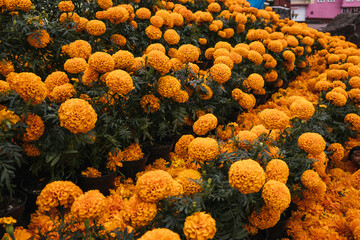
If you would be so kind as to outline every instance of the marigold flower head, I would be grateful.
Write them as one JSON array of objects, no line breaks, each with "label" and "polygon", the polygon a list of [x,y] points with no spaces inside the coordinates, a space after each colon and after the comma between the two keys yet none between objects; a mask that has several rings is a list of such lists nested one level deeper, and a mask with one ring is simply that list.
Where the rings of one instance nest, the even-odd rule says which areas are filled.
[{"label": "marigold flower head", "polygon": [[111,36],[111,40],[119,47],[122,47],[126,45],[127,40],[123,35],[119,34],[114,34]]},{"label": "marigold flower head", "polygon": [[221,84],[226,82],[230,79],[231,75],[231,69],[226,65],[222,63],[220,63],[213,65],[210,69],[210,73],[213,80]]},{"label": "marigold flower head", "polygon": [[87,22],[86,25],[85,30],[86,28],[87,33],[91,34],[89,35],[98,36],[103,35],[106,31],[106,26],[104,22],[99,20],[91,20]]},{"label": "marigold flower head", "polygon": [[194,160],[198,162],[202,162],[211,160],[216,157],[219,153],[219,149],[218,144],[215,139],[209,138],[204,138],[198,137],[191,141],[188,147],[188,149],[189,157]]},{"label": "marigold flower head", "polygon": [[255,227],[262,230],[270,228],[276,225],[276,224],[280,219],[281,212],[275,209],[270,208],[266,206],[263,206],[260,210],[259,212],[255,211],[253,211],[249,218],[249,222]]},{"label": "marigold flower head", "polygon": [[27,126],[26,131],[23,136],[23,139],[21,139],[25,142],[35,141],[39,139],[43,134],[45,129],[44,123],[40,116],[39,116],[35,114],[30,114],[28,115],[27,116],[27,120],[26,118],[25,123]]},{"label": "marigold flower head", "polygon": [[350,113],[346,115],[344,121],[345,123],[350,124],[350,128],[355,131],[360,132],[360,116],[354,113]]},{"label": "marigold flower head", "polygon": [[75,134],[80,133],[84,133],[88,132],[94,128],[97,121],[97,115],[95,111],[92,107],[87,101],[80,99],[73,98],[68,100],[61,104],[58,113],[61,126],[67,129],[71,132]]},{"label": "marigold flower head", "polygon": [[58,5],[59,10],[65,12],[71,12],[73,11],[75,7],[72,1],[61,1]]},{"label": "marigold flower head", "polygon": [[293,101],[291,105],[290,106],[290,111],[293,117],[296,117],[303,120],[306,120],[312,117],[315,112],[315,109],[312,103],[309,101],[305,99],[299,99],[294,101]]},{"label": "marigold flower head", "polygon": [[172,18],[170,13],[166,10],[163,9],[159,10],[155,13],[155,16],[157,16],[161,17],[164,21],[164,25],[168,27],[168,28],[172,28],[173,26],[173,18]]},{"label": "marigold flower head", "polygon": [[36,30],[26,38],[28,39],[27,40],[30,45],[36,48],[44,48],[47,46],[51,39],[50,40],[50,36],[46,30]]},{"label": "marigold flower head", "polygon": [[236,140],[238,141],[238,146],[242,148],[249,149],[253,143],[254,143],[258,136],[254,133],[250,131],[244,130],[243,131],[239,131],[236,136]]},{"label": "marigold flower head", "polygon": [[215,115],[209,113],[202,116],[194,123],[193,128],[194,132],[198,135],[205,135],[207,132],[212,130],[216,128],[218,122],[216,116],[213,116]]},{"label": "marigold flower head", "polygon": [[338,92],[331,90],[333,91],[328,92],[325,97],[327,99],[325,100],[331,101],[331,103],[337,106],[341,106],[340,107],[345,105],[347,101],[347,98],[342,94]]},{"label": "marigold flower head", "polygon": [[73,85],[69,83],[66,83],[60,86],[57,86],[53,89],[49,95],[49,98],[57,103],[61,103],[72,97],[76,94],[76,91]]},{"label": "marigold flower head", "polygon": [[113,4],[112,0],[98,0],[96,1],[100,8],[104,9],[105,10],[113,6]]},{"label": "marigold flower head", "polygon": [[156,50],[152,50],[146,55],[147,59],[147,63],[149,66],[154,68],[162,74],[166,74],[170,69],[169,59],[165,54],[164,52]]},{"label": "marigold flower head", "polygon": [[229,57],[230,55],[228,56],[219,56],[215,59],[214,64],[215,66],[215,64],[219,64],[221,63],[226,65],[231,69],[233,68],[234,64],[233,60]]},{"label": "marigold flower head", "polygon": [[213,92],[211,88],[205,84],[201,84],[202,88],[203,86],[207,92],[203,94],[200,95],[200,98],[203,100],[208,100],[212,98],[213,94]]},{"label": "marigold flower head", "polygon": [[61,71],[56,71],[48,75],[48,76],[45,80],[45,85],[48,91],[51,92],[56,86],[60,86],[64,84],[69,82],[69,79],[66,73]]},{"label": "marigold flower head", "polygon": [[125,223],[135,228],[139,228],[146,225],[153,220],[157,213],[157,205],[154,203],[143,202],[135,195],[125,202],[125,206],[123,211],[122,212],[122,216],[124,220]]},{"label": "marigold flower head", "polygon": [[107,53],[103,52],[96,52],[89,57],[88,64],[96,71],[102,73],[109,72],[113,70],[115,66],[115,62],[111,55]]},{"label": "marigold flower head", "polygon": [[195,139],[196,138],[192,135],[184,135],[182,136],[181,136],[177,143],[175,145],[175,153],[181,157],[184,158],[188,157],[188,147],[191,141]]},{"label": "marigold flower head", "polygon": [[260,119],[262,124],[268,129],[270,130],[275,129],[283,129],[289,125],[289,118],[284,112],[277,109],[266,109],[261,112],[258,115]]},{"label": "marigold flower head", "polygon": [[253,41],[255,42],[252,42],[249,44],[250,50],[253,50],[261,54],[261,55],[265,54],[265,47],[262,42],[258,41]]},{"label": "marigold flower head", "polygon": [[271,40],[267,46],[267,48],[271,51],[278,53],[282,51],[284,47],[283,46],[282,42],[279,40],[273,40],[272,42]]},{"label": "marigold flower head", "polygon": [[64,24],[68,22],[73,22],[77,24],[80,20],[80,16],[76,13],[72,12],[65,12],[67,13],[62,13],[60,16],[59,20],[61,24]]},{"label": "marigold flower head", "polygon": [[160,95],[164,97],[169,98],[173,97],[180,91],[181,85],[179,81],[179,80],[174,77],[167,75],[169,76],[165,76],[158,79],[157,84],[157,90]]},{"label": "marigold flower head", "polygon": [[184,103],[188,101],[189,99],[189,95],[187,91],[181,90],[178,92],[172,97],[175,102],[180,103]]},{"label": "marigold flower head", "polygon": [[1,217],[0,220],[0,224],[7,225],[12,225],[16,223],[17,222],[15,218],[14,220],[14,218],[10,216],[11,217]]},{"label": "marigold flower head", "polygon": [[217,229],[216,228],[216,224],[215,220],[211,217],[211,215],[204,212],[196,212],[191,215],[187,217],[186,217],[184,225],[183,231],[187,240],[205,240],[212,239],[215,235]]},{"label": "marigold flower head", "polygon": [[143,109],[145,113],[152,113],[158,111],[160,107],[160,99],[159,99],[153,95],[152,94],[148,94],[143,96],[140,101],[140,104]]},{"label": "marigold flower head", "polygon": [[110,8],[106,10],[106,19],[108,19],[111,23],[115,24],[119,24],[124,22],[129,19],[129,13],[126,8],[125,8],[120,5],[119,6],[113,7]]},{"label": "marigold flower head", "polygon": [[1,74],[6,77],[6,76],[12,72],[16,71],[14,70],[14,66],[12,62],[10,61],[0,61],[0,74]]},{"label": "marigold flower head", "polygon": [[316,188],[322,181],[322,180],[318,173],[313,170],[305,170],[301,177],[301,181],[303,185],[307,188],[311,190]]},{"label": "marigold flower head", "polygon": [[287,186],[283,183],[275,180],[269,180],[264,184],[261,196],[262,196],[266,206],[272,209],[275,209],[281,212],[282,212],[287,208],[289,207],[291,200],[291,196],[290,191]]},{"label": "marigold flower head", "polygon": [[11,90],[9,83],[5,81],[0,80],[0,93],[6,93],[10,90]]},{"label": "marigold flower head", "polygon": [[177,58],[184,62],[193,62],[197,61],[200,55],[200,53],[197,47],[193,45],[189,44],[185,44],[180,46],[177,52]]},{"label": "marigold flower head", "polygon": [[142,159],[144,155],[140,146],[138,143],[133,143],[123,150],[124,157],[124,161],[136,161]]},{"label": "marigold flower head", "polygon": [[136,11],[136,17],[137,17],[142,20],[149,19],[150,19],[151,15],[151,11],[147,8],[144,7],[140,8],[137,10]]},{"label": "marigold flower head", "polygon": [[343,146],[339,143],[332,143],[327,149],[327,151],[332,152],[334,153],[330,154],[332,153],[329,154],[329,158],[334,161],[336,161],[338,162],[342,160],[345,154],[345,150]]},{"label": "marigold flower head", "polygon": [[358,170],[352,174],[351,177],[351,183],[352,187],[358,190],[360,189],[360,170]]},{"label": "marigold flower head", "polygon": [[266,166],[265,175],[266,173],[266,179],[267,181],[271,180],[275,180],[283,183],[286,184],[289,174],[289,168],[287,164],[283,160],[277,159],[271,159]]},{"label": "marigold flower head", "polygon": [[251,61],[257,65],[260,65],[263,61],[263,56],[262,58],[261,54],[254,50],[250,50],[248,53],[247,58]]},{"label": "marigold flower head", "polygon": [[81,221],[86,220],[84,219],[94,220],[100,218],[105,210],[106,206],[106,199],[104,195],[99,192],[99,190],[91,190],[87,192],[76,198],[71,207],[71,212],[75,218],[76,218]]},{"label": "marigold flower head", "polygon": [[253,90],[258,90],[262,89],[264,85],[264,81],[263,77],[259,74],[255,73],[253,73],[248,76],[247,81],[246,81],[250,88],[255,89]]},{"label": "marigold flower head", "polygon": [[126,71],[130,73],[133,72],[133,73],[138,71],[139,70],[143,67],[145,66],[145,60],[141,57],[136,57],[135,59],[134,57],[134,62],[130,67],[129,65],[126,69]]},{"label": "marigold flower head", "polygon": [[[13,90],[21,96],[24,100],[25,101],[31,101],[32,104],[35,105],[40,103],[46,98],[47,92],[44,82],[42,82],[40,77],[34,74],[35,73],[22,72],[22,73],[14,75],[10,83],[8,77],[7,80]],[[11,75],[10,73],[8,76]]]},{"label": "marigold flower head", "polygon": [[166,228],[158,228],[148,231],[138,239],[141,240],[155,240],[153,239],[162,240],[180,240],[180,236],[176,233]]},{"label": "marigold flower head", "polygon": [[121,70],[114,70],[107,75],[106,80],[106,84],[109,88],[109,90],[113,92],[121,95],[125,95],[129,93],[130,91],[134,89],[132,77],[125,71]]},{"label": "marigold flower head", "polygon": [[81,172],[81,176],[88,178],[96,178],[101,177],[102,173],[101,175],[101,172],[96,169],[91,167],[87,167],[86,170]]},{"label": "marigold flower head", "polygon": [[[29,229],[23,229],[23,227],[16,227],[13,233],[15,238],[15,239],[28,240],[32,239],[33,236]],[[7,239],[11,239],[10,235],[7,233],[5,233],[2,239],[3,240]]]},{"label": "marigold flower head", "polygon": [[136,185],[136,192],[138,196],[141,200],[145,202],[156,203],[161,200],[169,196],[173,185],[173,180],[170,174],[162,170],[156,170],[147,172],[138,178]]},{"label": "marigold flower head", "polygon": [[70,208],[76,198],[83,194],[82,190],[77,186],[73,183],[69,181],[55,181],[46,185],[44,189],[41,192],[37,199],[36,203],[40,211],[45,212],[49,212],[59,206],[63,206],[65,208]]},{"label": "marigold flower head", "polygon": [[360,89],[356,88],[351,89],[349,92],[348,90],[348,94],[349,98],[353,100],[354,102],[359,103],[360,101]]},{"label": "marigold flower head", "polygon": [[79,73],[84,72],[88,65],[87,64],[86,60],[83,58],[71,58],[66,61],[64,65],[64,70],[70,73],[75,74]]},{"label": "marigold flower head", "polygon": [[162,36],[162,32],[159,27],[153,25],[149,25],[145,30],[145,32],[148,38],[152,40],[157,40],[161,38]]},{"label": "marigold flower head", "polygon": [[317,155],[321,153],[325,150],[326,144],[325,140],[324,139],[320,134],[316,133],[307,132],[300,135],[300,137],[298,139],[298,146],[306,152],[312,155]]},{"label": "marigold flower head", "polygon": [[92,49],[90,44],[86,41],[82,40],[76,40],[68,45],[68,49],[67,47],[66,52],[71,58],[82,58],[87,59],[90,57]]},{"label": "marigold flower head", "polygon": [[171,45],[176,45],[180,40],[180,35],[173,29],[169,29],[165,31],[163,37],[166,42]]},{"label": "marigold flower head", "polygon": [[251,159],[244,160],[240,160],[232,164],[229,170],[229,182],[231,186],[237,189],[244,194],[254,193],[260,191],[265,182],[266,176],[264,171],[260,164],[255,161]]},{"label": "marigold flower head", "polygon": [[[99,80],[99,73],[92,68],[92,67],[88,65],[84,72],[83,76],[82,77],[82,84],[89,87],[93,85],[93,84]],[[105,75],[104,73],[103,77]]]}]

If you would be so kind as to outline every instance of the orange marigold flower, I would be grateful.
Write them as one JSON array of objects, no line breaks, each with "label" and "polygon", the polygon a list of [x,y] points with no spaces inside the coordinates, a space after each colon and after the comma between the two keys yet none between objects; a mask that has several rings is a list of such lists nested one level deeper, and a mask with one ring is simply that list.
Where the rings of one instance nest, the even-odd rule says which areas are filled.
[{"label": "orange marigold flower", "polygon": [[89,20],[83,17],[80,17],[79,21],[77,23],[76,30],[77,32],[81,32],[86,29],[86,25]]},{"label": "orange marigold flower", "polygon": [[153,220],[157,213],[157,205],[154,203],[143,202],[135,195],[125,202],[125,206],[123,211],[122,212],[122,216],[124,220],[125,223],[135,228],[139,228],[146,225]]},{"label": "orange marigold flower", "polygon": [[267,46],[269,50],[277,53],[281,52],[283,49],[284,48],[281,42],[282,41],[276,40],[274,40],[270,42]]},{"label": "orange marigold flower", "polygon": [[191,169],[185,169],[178,173],[178,174],[175,180],[182,186],[182,191],[184,195],[192,196],[194,193],[201,192],[201,174],[197,170]]},{"label": "orange marigold flower", "polygon": [[109,72],[113,70],[115,66],[115,62],[111,55],[107,53],[103,52],[96,52],[89,57],[88,64],[96,71],[102,73]]},{"label": "orange marigold flower", "polygon": [[141,8],[139,8],[136,12],[135,14],[137,15],[135,16],[142,20],[149,19],[150,19],[151,15],[151,11],[147,8],[143,7]]},{"label": "orange marigold flower", "polygon": [[183,231],[187,240],[205,240],[212,239],[215,235],[217,229],[216,228],[216,224],[215,220],[211,217],[211,215],[204,212],[195,212],[190,216],[186,217],[184,225]]},{"label": "orange marigold flower", "polygon": [[345,150],[343,146],[339,143],[332,143],[327,149],[327,151],[332,152],[334,153],[330,154],[332,153],[329,154],[329,158],[334,161],[341,161],[343,158],[345,154]]},{"label": "orange marigold flower", "polygon": [[66,54],[67,54],[72,58],[82,58],[87,59],[90,57],[92,49],[90,44],[86,41],[82,40],[76,40],[68,45],[68,47],[66,50]]},{"label": "orange marigold flower", "polygon": [[113,7],[110,8],[106,10],[106,19],[108,19],[111,23],[115,24],[119,24],[124,22],[129,19],[129,13],[126,8],[125,8],[120,5],[119,6]]},{"label": "orange marigold flower", "polygon": [[136,72],[141,69],[141,68],[145,66],[145,60],[141,57],[137,57],[135,58],[134,59],[134,63],[132,65],[127,67],[126,70],[126,71],[130,73],[132,72]]},{"label": "orange marigold flower", "polygon": [[32,157],[40,156],[41,153],[38,147],[30,143],[24,143],[22,146],[26,155]]},{"label": "orange marigold flower", "polygon": [[0,220],[0,224],[7,225],[12,225],[16,223],[17,222],[15,218],[14,220],[14,218],[10,216],[11,217],[1,217]]},{"label": "orange marigold flower", "polygon": [[50,36],[46,30],[34,30],[27,38],[28,43],[32,46],[36,48],[43,48],[47,46],[51,39],[50,40]]},{"label": "orange marigold flower", "polygon": [[360,189],[360,170],[358,170],[352,174],[351,177],[351,183],[352,187],[358,190]]},{"label": "orange marigold flower", "polygon": [[210,73],[213,80],[221,84],[226,82],[230,79],[231,75],[231,69],[226,65],[222,63],[220,63],[213,65],[210,69]]},{"label": "orange marigold flower", "polygon": [[283,183],[275,180],[269,180],[264,184],[263,189],[261,195],[265,203],[266,207],[269,207],[270,209],[274,209],[279,211],[282,212],[287,208],[289,207],[291,200],[291,196],[290,191],[287,186]]},{"label": "orange marigold flower", "polygon": [[195,46],[190,44],[184,44],[179,47],[177,54],[177,58],[184,62],[193,62],[197,61],[200,55],[199,49]]},{"label": "orange marigold flower", "polygon": [[38,140],[43,134],[45,129],[45,126],[43,121],[40,116],[39,116],[35,114],[31,114],[27,115],[27,120],[26,118],[25,123],[27,126],[25,134],[24,132],[23,139],[21,139],[25,142],[29,142]]},{"label": "orange marigold flower", "polygon": [[139,238],[139,240],[155,240],[153,239],[162,240],[180,240],[180,236],[176,233],[168,229],[164,228],[158,228],[146,232],[146,233]]},{"label": "orange marigold flower", "polygon": [[91,35],[95,36],[99,36],[105,33],[106,31],[106,27],[105,23],[99,20],[92,20],[88,21],[85,28],[87,32]]},{"label": "orange marigold flower", "polygon": [[59,10],[65,12],[71,12],[73,11],[75,7],[72,1],[61,1],[58,5]]},{"label": "orange marigold flower", "polygon": [[61,104],[58,113],[61,127],[63,127],[67,129],[71,132],[75,134],[80,133],[84,133],[88,132],[94,128],[97,121],[97,115],[95,111],[92,107],[87,101],[81,99],[77,99],[73,98],[75,99],[70,99]]},{"label": "orange marigold flower", "polygon": [[172,97],[175,102],[180,103],[184,103],[188,101],[189,97],[189,95],[187,91],[181,90],[178,92]]},{"label": "orange marigold flower", "polygon": [[11,90],[9,83],[5,81],[0,80],[0,93],[6,93],[10,90]]},{"label": "orange marigold flower", "polygon": [[46,185],[44,189],[41,192],[36,201],[37,206],[41,212],[49,212],[59,206],[63,206],[65,208],[70,208],[74,202],[76,198],[83,194],[82,190],[80,188],[70,181],[55,181]]},{"label": "orange marigold flower", "polygon": [[204,90],[208,91],[204,94],[201,94],[200,97],[202,100],[208,100],[212,98],[213,94],[213,92],[211,88],[205,84],[201,84],[202,87],[206,89]]},{"label": "orange marigold flower", "polygon": [[266,179],[267,181],[271,180],[275,180],[283,183],[286,184],[289,174],[289,168],[287,164],[283,160],[277,159],[271,159],[266,166],[265,175],[266,173]]},{"label": "orange marigold flower", "polygon": [[[84,72],[83,76],[82,77],[82,84],[89,87],[93,85],[94,83],[98,81],[99,77],[99,73],[92,68],[92,67],[88,65]],[[104,73],[103,77],[105,75]]]},{"label": "orange marigold flower", "polygon": [[111,171],[113,172],[117,170],[117,167],[121,167],[123,166],[122,162],[124,158],[124,154],[120,149],[116,148],[116,149],[108,153],[107,159],[107,163],[106,167]]},{"label": "orange marigold flower", "polygon": [[219,56],[215,59],[214,64],[215,65],[221,63],[226,65],[231,69],[233,68],[234,64],[234,63],[229,56]]},{"label": "orange marigold flower", "polygon": [[179,81],[179,80],[174,77],[167,75],[169,76],[165,76],[158,79],[157,84],[157,90],[160,95],[167,98],[171,98],[172,97],[180,91],[181,85]]},{"label": "orange marigold flower", "polygon": [[288,50],[287,50],[285,51],[284,51],[282,55],[285,60],[289,62],[295,62],[295,55],[292,51]]},{"label": "orange marigold flower", "polygon": [[293,116],[303,120],[306,120],[310,118],[314,115],[315,111],[315,109],[312,103],[305,99],[301,98],[302,99],[295,100],[290,106],[290,111]]},{"label": "orange marigold flower", "polygon": [[73,85],[69,83],[66,83],[60,86],[56,86],[53,90],[49,95],[49,98],[57,103],[61,103],[67,100],[72,97],[76,94],[76,91]]},{"label": "orange marigold flower", "polygon": [[122,47],[126,45],[127,40],[126,39],[123,35],[118,34],[114,34],[111,36],[111,40],[119,47]]},{"label": "orange marigold flower", "polygon": [[286,37],[286,42],[287,42],[289,46],[295,47],[299,45],[299,42],[295,36],[289,35]]},{"label": "orange marigold flower", "polygon": [[237,189],[244,194],[256,193],[261,189],[265,182],[266,176],[264,171],[260,164],[255,161],[251,159],[244,160],[240,160],[233,163],[230,168],[228,173],[229,177],[229,182],[231,186]]},{"label": "orange marigold flower", "polygon": [[146,56],[147,58],[147,62],[146,62],[149,66],[154,68],[162,74],[166,74],[170,69],[169,58],[166,56],[164,52],[156,50],[151,50]]},{"label": "orange marigold flower", "polygon": [[236,135],[238,131],[238,124],[234,122],[231,122],[225,126],[223,125],[219,125],[216,129],[216,133],[217,137],[223,140],[225,140],[231,138],[233,135],[234,134]]},{"label": "orange marigold flower", "polygon": [[274,70],[270,70],[272,71],[266,73],[264,76],[264,80],[267,82],[272,82],[276,81],[278,77],[278,73]]},{"label": "orange marigold flower", "polygon": [[125,71],[121,70],[114,70],[107,75],[106,80],[106,84],[109,88],[109,90],[113,92],[121,95],[125,95],[129,93],[130,91],[134,89],[132,77]]},{"label": "orange marigold flower", "polygon": [[134,63],[134,56],[131,52],[124,50],[120,50],[113,54],[112,56],[114,60],[115,64],[115,69],[125,69],[130,66]]},{"label": "orange marigold flower", "polygon": [[209,113],[202,116],[194,123],[193,127],[193,131],[198,135],[205,135],[207,132],[212,130],[216,128],[218,122],[216,116],[212,115],[214,114]]},{"label": "orange marigold flower", "polygon": [[304,171],[301,177],[301,181],[303,185],[307,188],[311,190],[316,188],[322,181],[322,180],[318,173],[313,170],[308,170]]},{"label": "orange marigold flower", "polygon": [[[16,227],[13,233],[15,238],[15,239],[28,240],[32,239],[33,236],[29,229],[23,229],[23,227]],[[5,233],[2,239],[4,240],[7,239],[11,239],[10,235],[7,233]]]},{"label": "orange marigold flower", "polygon": [[349,91],[348,92],[349,98],[353,100],[354,102],[359,103],[360,101],[360,89],[356,88],[354,88]]},{"label": "orange marigold flower", "polygon": [[175,153],[181,157],[183,158],[187,158],[188,156],[188,147],[191,141],[195,139],[196,138],[192,135],[185,135],[181,136],[177,143],[175,145]]},{"label": "orange marigold flower", "polygon": [[113,6],[113,4],[112,0],[97,0],[97,5],[98,3],[99,7],[105,10]]},{"label": "orange marigold flower", "polygon": [[172,29],[169,29],[165,31],[163,37],[164,39],[168,44],[173,45],[177,44],[180,40],[180,36],[176,31]]},{"label": "orange marigold flower", "polygon": [[354,113],[350,113],[345,116],[344,122],[350,124],[350,128],[355,131],[360,132],[360,116]]},{"label": "orange marigold flower", "polygon": [[211,160],[216,157],[219,153],[219,149],[217,141],[211,138],[204,138],[198,137],[191,141],[188,147],[188,149],[189,157],[194,160],[198,162],[202,162],[206,161]]},{"label": "orange marigold flower", "polygon": [[124,161],[136,161],[142,159],[144,155],[140,146],[138,143],[134,143],[132,144],[126,148],[125,148],[123,152],[124,156]]},{"label": "orange marigold flower", "polygon": [[71,207],[71,212],[74,217],[81,221],[84,221],[85,219],[94,220],[100,218],[103,214],[106,208],[106,199],[104,195],[99,192],[99,190],[91,190],[87,192],[76,198]]},{"label": "orange marigold flower", "polygon": [[258,51],[250,50],[248,53],[247,58],[251,61],[257,65],[259,65],[263,62],[263,58],[260,53],[256,52]]},{"label": "orange marigold flower", "polygon": [[60,16],[59,20],[61,24],[64,24],[68,22],[72,22],[76,23],[76,24],[80,22],[80,17],[77,13],[71,12],[65,12],[67,13],[62,13]]},{"label": "orange marigold flower", "polygon": [[145,31],[146,35],[152,40],[157,40],[161,38],[162,36],[162,32],[159,27],[151,25],[149,26],[145,29]]},{"label": "orange marigold flower", "polygon": [[254,143],[258,136],[254,133],[250,131],[244,130],[243,131],[239,131],[236,136],[236,140],[238,141],[238,146],[242,148],[249,149],[253,143]]},{"label": "orange marigold flower", "polygon": [[158,111],[160,107],[160,99],[159,99],[153,95],[152,94],[148,94],[143,96],[140,101],[140,104],[143,109],[145,113],[152,113]]},{"label": "orange marigold flower", "polygon": [[282,129],[286,128],[289,124],[289,118],[284,112],[277,109],[266,109],[261,112],[258,115],[260,119],[262,124],[268,129],[270,130],[273,129]]},{"label": "orange marigold flower", "polygon": [[326,100],[331,101],[331,103],[337,106],[341,106],[340,107],[345,105],[347,101],[347,98],[342,94],[338,92],[332,90],[326,94]]},{"label": "orange marigold flower", "polygon": [[276,225],[276,224],[280,219],[281,212],[275,209],[272,209],[266,206],[264,206],[257,212],[258,211],[253,211],[249,218],[249,222],[255,227],[262,230],[270,228]]},{"label": "orange marigold flower", "polygon": [[66,73],[61,71],[56,71],[48,75],[48,76],[45,80],[45,85],[48,91],[51,92],[56,86],[60,86],[64,84],[69,82],[69,79]]},{"label": "orange marigold flower", "polygon": [[250,87],[251,88],[255,90],[259,90],[263,88],[264,84],[264,80],[262,76],[260,74],[254,73],[249,75],[246,82]]},{"label": "orange marigold flower", "polygon": [[235,88],[232,92],[232,97],[238,102],[241,107],[248,110],[253,108],[255,106],[256,102],[256,101],[255,97],[251,94],[244,93],[244,92],[237,88]]},{"label": "orange marigold flower", "polygon": [[87,169],[86,170],[81,172],[81,176],[88,178],[96,178],[101,177],[101,172],[96,169],[91,167],[87,167]]},{"label": "orange marigold flower", "polygon": [[[17,2],[17,7],[19,10],[27,12],[30,11],[32,4],[31,0],[19,0],[14,2]],[[5,3],[6,5],[6,0]]]},{"label": "orange marigold flower", "polygon": [[352,88],[360,88],[360,77],[356,76],[351,78],[350,77],[349,83]]},{"label": "orange marigold flower", "polygon": [[6,109],[6,107],[1,110],[0,111],[0,121],[1,125],[0,125],[2,129],[8,130],[8,126],[4,123],[5,120],[9,122],[10,122],[11,125],[13,125],[20,121],[20,117],[15,114],[11,111]]},{"label": "orange marigold flower", "polygon": [[136,192],[138,196],[141,200],[145,202],[156,203],[161,200],[169,196],[173,185],[173,180],[170,174],[162,170],[156,170],[147,172],[138,178],[136,185]]},{"label": "orange marigold flower", "polygon": [[249,44],[250,50],[253,50],[261,54],[261,55],[265,54],[265,47],[262,42],[258,41],[253,41],[255,42],[252,42]]},{"label": "orange marigold flower", "polygon": [[324,139],[320,134],[316,133],[306,132],[308,133],[303,133],[298,139],[298,146],[306,152],[312,155],[317,155],[321,153],[325,150],[326,144],[326,143]]},{"label": "orange marigold flower", "polygon": [[14,66],[12,62],[10,61],[0,61],[0,74],[1,74],[6,77],[8,74],[15,71],[14,68]]},{"label": "orange marigold flower", "polygon": [[172,28],[173,26],[173,18],[172,18],[170,13],[166,10],[162,9],[156,12],[155,16],[159,16],[159,17],[163,18],[164,22],[164,25],[168,27],[168,28]]},{"label": "orange marigold flower", "polygon": [[85,59],[83,58],[71,58],[66,61],[64,65],[64,70],[70,73],[75,74],[82,72],[84,72],[87,66],[87,63]]}]

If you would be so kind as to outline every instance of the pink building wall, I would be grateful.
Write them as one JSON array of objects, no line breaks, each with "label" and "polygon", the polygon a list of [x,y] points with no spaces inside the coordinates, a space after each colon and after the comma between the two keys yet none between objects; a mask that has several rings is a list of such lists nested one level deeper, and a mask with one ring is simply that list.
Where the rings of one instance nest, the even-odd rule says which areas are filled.
[{"label": "pink building wall", "polygon": [[342,7],[360,7],[360,1],[358,0],[354,0],[350,2],[349,2],[345,0],[343,0],[342,3]]},{"label": "pink building wall", "polygon": [[324,2],[318,2],[318,0],[314,0],[314,3],[307,5],[306,10],[306,18],[315,19],[331,19],[342,12],[342,0],[333,0],[336,2],[329,2],[329,0],[324,0]]}]

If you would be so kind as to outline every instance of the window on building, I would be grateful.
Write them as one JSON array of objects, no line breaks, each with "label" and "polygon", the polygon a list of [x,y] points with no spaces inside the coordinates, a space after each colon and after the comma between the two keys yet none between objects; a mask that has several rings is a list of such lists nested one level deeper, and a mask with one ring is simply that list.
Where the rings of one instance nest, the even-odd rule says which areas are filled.
[{"label": "window on building", "polygon": [[346,2],[353,2],[353,0],[346,0]]},{"label": "window on building", "polygon": [[335,2],[335,0],[328,0],[328,2]]},{"label": "window on building", "polygon": [[318,2],[325,2],[325,0],[318,0]]},{"label": "window on building", "polygon": [[342,13],[348,12],[347,11],[347,9],[346,8],[342,8]]}]

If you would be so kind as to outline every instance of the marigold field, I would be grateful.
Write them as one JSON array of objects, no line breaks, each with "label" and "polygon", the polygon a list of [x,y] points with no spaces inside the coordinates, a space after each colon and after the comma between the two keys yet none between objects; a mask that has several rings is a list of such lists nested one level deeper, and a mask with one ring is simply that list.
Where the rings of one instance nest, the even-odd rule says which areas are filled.
[{"label": "marigold field", "polygon": [[[260,10],[252,7],[246,0],[80,0],[67,1],[39,0],[0,0],[0,219],[2,239],[141,239],[173,240],[242,239],[340,239],[360,239],[360,166],[349,158],[350,150],[360,145],[360,50],[341,36],[332,36],[288,19],[283,19],[269,7]],[[22,218],[3,214],[5,210],[28,179],[45,182],[35,195],[34,201],[27,200],[27,210]],[[99,182],[109,175],[115,178],[100,187],[85,187],[84,180]],[[155,156],[154,149],[169,145],[169,153]]]}]

